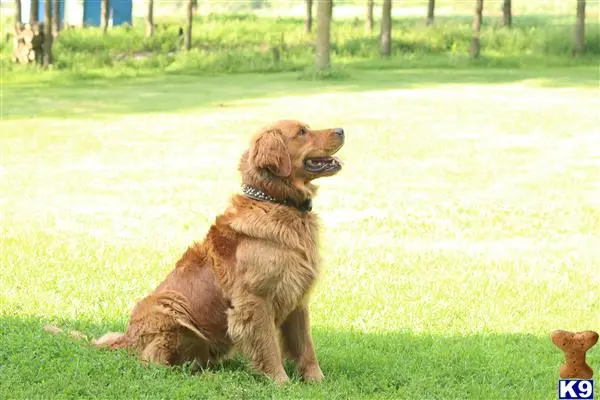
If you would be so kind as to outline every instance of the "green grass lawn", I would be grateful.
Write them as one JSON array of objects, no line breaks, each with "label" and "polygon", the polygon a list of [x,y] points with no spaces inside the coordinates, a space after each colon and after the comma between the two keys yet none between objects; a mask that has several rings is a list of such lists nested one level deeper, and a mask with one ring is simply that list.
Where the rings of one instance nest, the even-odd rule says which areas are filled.
[{"label": "green grass lawn", "polygon": [[[598,68],[556,70],[362,71],[348,81],[302,82],[293,75],[238,75],[231,77],[166,77],[125,81],[6,83],[3,88],[0,133],[0,398],[336,398],[556,399],[557,371],[564,358],[548,338],[552,329],[600,330],[600,166]],[[340,155],[347,164],[338,176],[323,180],[314,207],[323,219],[323,275],[311,300],[313,335],[326,382],[312,386],[297,381],[280,389],[250,371],[242,357],[195,375],[187,369],[144,366],[125,352],[103,352],[64,337],[46,335],[41,326],[49,322],[97,336],[108,330],[124,330],[131,307],[163,279],[190,242],[203,238],[213,218],[225,208],[229,196],[238,189],[237,162],[251,132],[280,117],[305,120],[315,127],[343,126],[348,140]],[[600,345],[587,354],[591,366],[600,372]]]}]

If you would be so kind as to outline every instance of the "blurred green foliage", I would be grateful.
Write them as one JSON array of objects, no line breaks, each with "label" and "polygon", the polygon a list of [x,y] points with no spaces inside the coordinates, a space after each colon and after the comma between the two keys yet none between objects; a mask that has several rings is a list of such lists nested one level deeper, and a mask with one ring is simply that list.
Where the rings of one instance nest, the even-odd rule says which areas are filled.
[{"label": "blurred green foliage", "polygon": [[[287,17],[269,18],[248,14],[215,14],[195,17],[193,31],[193,50],[188,53],[180,51],[179,20],[159,21],[154,37],[144,37],[143,21],[134,21],[134,27],[114,27],[105,36],[98,28],[68,29],[62,31],[54,47],[54,68],[83,76],[101,74],[130,76],[160,73],[222,73],[302,71],[313,66],[315,33],[305,34],[302,18]],[[379,56],[378,26],[373,32],[365,32],[363,21],[358,19],[343,19],[334,21],[332,32],[332,61],[336,66],[371,69],[392,68],[455,68],[468,66],[519,67],[562,66],[597,63],[600,58],[600,23],[588,20],[586,35],[587,57],[573,60],[572,53],[573,19],[569,17],[532,15],[514,18],[514,27],[510,29],[502,27],[500,17],[485,18],[482,34],[482,58],[473,61],[467,56],[471,38],[471,16],[440,16],[433,27],[425,26],[423,18],[411,17],[395,18],[393,25],[393,46],[391,60],[381,60]],[[9,42],[4,42],[1,52],[1,66],[9,74],[23,68],[13,64],[10,58],[12,47]]]}]

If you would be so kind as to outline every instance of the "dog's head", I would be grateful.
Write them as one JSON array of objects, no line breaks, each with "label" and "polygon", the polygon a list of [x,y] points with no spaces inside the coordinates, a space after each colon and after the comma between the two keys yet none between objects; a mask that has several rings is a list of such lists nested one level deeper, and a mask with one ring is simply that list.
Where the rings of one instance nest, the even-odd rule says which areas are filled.
[{"label": "dog's head", "polygon": [[283,187],[275,187],[279,183],[284,186],[290,186],[300,191],[303,195],[291,197],[310,198],[314,191],[314,187],[309,183],[315,179],[336,174],[342,167],[340,160],[333,156],[344,144],[344,131],[340,128],[314,130],[303,122],[286,120],[277,122],[264,128],[253,137],[249,149],[242,158],[241,170],[244,182],[257,186],[273,196],[281,198]]},{"label": "dog's head", "polygon": [[308,182],[320,177],[333,175],[341,169],[341,164],[339,159],[333,156],[342,146],[344,142],[344,132],[341,128],[318,130],[313,130],[306,124],[296,121],[280,121],[265,128],[255,135],[250,146],[248,162],[252,168],[267,170],[272,174],[280,178],[289,178],[293,180],[302,180]]}]

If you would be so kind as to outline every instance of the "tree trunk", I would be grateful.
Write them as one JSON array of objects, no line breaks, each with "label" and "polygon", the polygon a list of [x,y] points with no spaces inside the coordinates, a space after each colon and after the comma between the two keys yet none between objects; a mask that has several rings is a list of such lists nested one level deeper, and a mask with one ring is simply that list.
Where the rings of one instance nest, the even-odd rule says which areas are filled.
[{"label": "tree trunk", "polygon": [[20,31],[22,15],[22,9],[21,0],[15,0],[15,25],[14,23],[15,29],[15,34]]},{"label": "tree trunk", "polygon": [[154,0],[148,0],[148,5],[146,19],[146,30],[145,32],[147,37],[148,37],[152,36],[154,32],[154,28],[153,13]]},{"label": "tree trunk", "polygon": [[317,71],[321,72],[329,70],[331,66],[330,59],[330,35],[331,13],[332,8],[331,7],[332,0],[317,0],[317,27],[316,50],[316,67]]},{"label": "tree trunk", "polygon": [[381,51],[382,56],[389,56],[391,53],[391,37],[392,21],[391,14],[392,4],[392,0],[384,0],[382,8],[381,33],[380,41]]},{"label": "tree trunk", "polygon": [[46,69],[52,62],[52,40],[53,42],[52,33],[52,5],[50,0],[46,0],[44,3],[44,31],[43,54],[43,65]]},{"label": "tree trunk", "polygon": [[504,0],[503,5],[503,26],[507,27],[511,27],[512,25],[512,7],[511,0]]},{"label": "tree trunk", "polygon": [[427,18],[427,25],[432,25],[434,22],[435,2],[435,0],[430,0],[428,1]]},{"label": "tree trunk", "polygon": [[576,22],[574,40],[574,55],[582,55],[585,51],[585,12],[586,4],[585,0],[577,0],[577,7]]},{"label": "tree trunk", "polygon": [[105,33],[106,33],[108,28],[110,11],[109,0],[101,0],[101,28],[104,34]]},{"label": "tree trunk", "polygon": [[34,25],[38,23],[39,21],[39,1],[37,0],[31,0],[30,9],[30,25]]},{"label": "tree trunk", "polygon": [[483,0],[476,0],[475,13],[474,19],[472,27],[472,42],[470,52],[470,56],[474,58],[479,57],[480,53],[480,35],[482,19],[483,4]]},{"label": "tree trunk", "polygon": [[305,0],[306,9],[305,22],[305,32],[309,34],[312,30],[312,16],[313,0]]},{"label": "tree trunk", "polygon": [[[58,35],[59,32],[61,27],[60,14],[60,1],[62,0],[52,0],[53,2],[53,26],[54,36]],[[48,1],[50,0],[45,0]]]},{"label": "tree trunk", "polygon": [[372,32],[374,28],[374,13],[373,15],[374,9],[374,0],[367,0],[367,4],[366,25],[366,29],[368,32]]},{"label": "tree trunk", "polygon": [[192,34],[193,12],[193,0],[188,0],[186,8],[186,26],[184,40],[184,47],[186,51],[191,50],[192,44]]}]

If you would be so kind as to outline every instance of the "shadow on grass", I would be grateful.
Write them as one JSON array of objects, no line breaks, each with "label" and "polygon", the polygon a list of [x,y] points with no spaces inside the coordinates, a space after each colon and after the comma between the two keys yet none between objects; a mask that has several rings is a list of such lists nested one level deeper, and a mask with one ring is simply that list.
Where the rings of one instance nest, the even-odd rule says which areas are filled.
[{"label": "shadow on grass", "polygon": [[[42,331],[44,322],[38,319],[2,316],[0,320],[0,371],[6,384],[2,386],[1,398],[73,397],[168,398],[190,397],[199,398],[230,397],[243,398],[267,397],[342,398],[377,397],[400,398],[550,398],[556,396],[557,370],[562,362],[562,355],[547,338],[526,334],[480,334],[468,336],[451,336],[397,332],[377,334],[328,329],[316,327],[312,332],[326,380],[322,385],[306,385],[295,378],[292,384],[283,388],[276,388],[264,378],[252,373],[242,359],[229,360],[197,375],[184,367],[168,368],[143,364],[123,350],[112,352],[96,349],[82,342],[77,342],[64,335],[56,336]],[[62,321],[59,325],[66,329],[78,329],[94,336],[123,327],[97,325],[83,321]],[[598,355],[591,354],[590,365],[599,359]]]},{"label": "shadow on grass", "polygon": [[[336,81],[312,81],[300,80],[297,73],[237,75],[202,77],[165,75],[151,78],[100,80],[71,82],[67,81],[47,82],[3,86],[4,105],[1,117],[12,119],[39,117],[74,118],[89,118],[93,116],[144,113],[165,113],[205,107],[227,107],[244,100],[341,92],[362,92],[379,90],[433,87],[442,85],[493,84],[507,84],[528,81],[533,85],[548,87],[596,87],[599,80],[597,67],[580,67],[574,68],[527,70],[515,70],[497,69],[422,70],[350,71],[350,78]],[[387,67],[382,61],[382,69]]]}]

